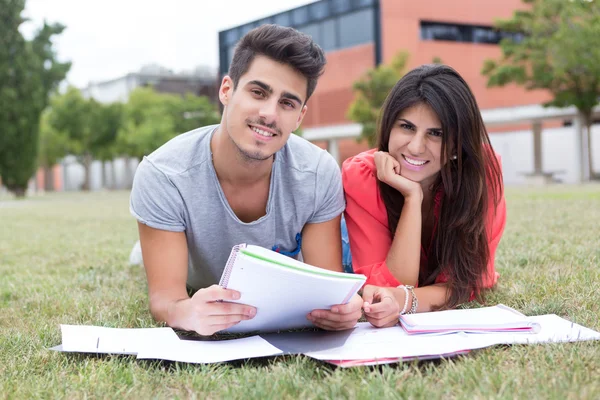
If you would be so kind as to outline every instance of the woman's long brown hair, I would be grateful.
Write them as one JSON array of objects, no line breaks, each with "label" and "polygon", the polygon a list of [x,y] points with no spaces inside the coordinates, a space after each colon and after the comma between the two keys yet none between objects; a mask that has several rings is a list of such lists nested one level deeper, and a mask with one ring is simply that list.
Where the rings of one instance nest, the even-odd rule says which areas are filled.
[{"label": "woman's long brown hair", "polygon": [[[418,67],[407,74],[397,82],[385,101],[378,125],[379,150],[387,153],[391,130],[401,112],[415,105],[426,104],[437,114],[442,126],[442,140],[441,161],[443,165],[438,178],[430,189],[434,195],[442,188],[443,194],[438,224],[429,255],[427,269],[419,273],[419,286],[432,285],[440,273],[447,274],[450,291],[445,303],[439,308],[452,308],[469,300],[472,292],[480,302],[483,298],[482,285],[490,255],[486,227],[488,207],[497,205],[501,198],[503,182],[500,167],[494,153],[476,101],[468,85],[456,71],[448,66],[435,64]],[[387,211],[390,234],[394,236],[403,205],[404,199],[400,192],[379,181],[379,189]],[[493,187],[494,199],[488,199],[488,184]],[[452,155],[458,156],[454,161]]]}]

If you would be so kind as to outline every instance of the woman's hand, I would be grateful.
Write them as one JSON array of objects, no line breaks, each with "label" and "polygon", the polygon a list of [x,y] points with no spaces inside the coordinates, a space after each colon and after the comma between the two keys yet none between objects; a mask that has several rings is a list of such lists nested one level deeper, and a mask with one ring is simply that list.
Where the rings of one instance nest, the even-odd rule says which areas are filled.
[{"label": "woman's hand", "polygon": [[390,327],[397,324],[401,309],[399,299],[404,305],[404,291],[396,288],[388,287],[382,287],[371,285],[366,285],[363,290],[363,308],[367,321],[376,327]]},{"label": "woman's hand", "polygon": [[377,178],[400,192],[405,198],[414,198],[422,200],[423,194],[421,185],[417,182],[412,181],[406,178],[401,175],[401,166],[399,162],[387,152],[378,151],[374,153],[374,159],[377,172]]}]

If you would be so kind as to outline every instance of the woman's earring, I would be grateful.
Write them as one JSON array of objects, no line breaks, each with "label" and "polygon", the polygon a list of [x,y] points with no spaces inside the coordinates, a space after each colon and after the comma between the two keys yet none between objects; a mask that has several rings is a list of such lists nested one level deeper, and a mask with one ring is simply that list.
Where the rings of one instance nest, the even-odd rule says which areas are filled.
[{"label": "woman's earring", "polygon": [[456,160],[457,159],[457,155],[456,154],[451,157],[452,160]]}]

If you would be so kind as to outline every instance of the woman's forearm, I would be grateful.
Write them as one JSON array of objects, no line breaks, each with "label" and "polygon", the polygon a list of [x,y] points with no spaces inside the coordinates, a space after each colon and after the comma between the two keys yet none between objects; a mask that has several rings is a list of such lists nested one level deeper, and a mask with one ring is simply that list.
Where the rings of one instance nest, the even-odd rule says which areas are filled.
[{"label": "woman's forearm", "polygon": [[390,271],[399,282],[408,285],[417,285],[420,266],[421,235],[422,223],[421,209],[422,199],[407,197],[404,203],[392,245],[386,259],[386,263]]},{"label": "woman's forearm", "polygon": [[[418,304],[416,312],[429,312],[438,307],[444,304],[449,294],[449,289],[447,284],[437,284],[413,289],[414,293],[417,298]],[[402,287],[393,289],[395,298],[400,306],[400,310],[404,306],[406,293]],[[412,303],[412,296],[409,290],[409,295],[406,312],[410,310]]]}]

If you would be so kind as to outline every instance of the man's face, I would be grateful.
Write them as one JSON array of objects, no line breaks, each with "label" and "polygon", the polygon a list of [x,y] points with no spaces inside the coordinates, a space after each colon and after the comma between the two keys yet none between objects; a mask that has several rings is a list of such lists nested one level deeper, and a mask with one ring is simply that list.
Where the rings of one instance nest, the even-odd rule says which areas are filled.
[{"label": "man's face", "polygon": [[241,76],[235,91],[231,78],[227,76],[223,78],[219,93],[220,99],[224,106],[225,127],[231,139],[244,158],[257,161],[268,159],[284,146],[291,133],[298,128],[306,112],[305,104],[307,89],[307,79],[291,67],[277,62],[265,56],[256,56],[245,74]]}]

